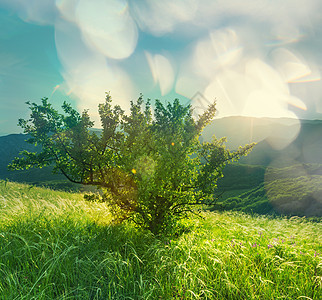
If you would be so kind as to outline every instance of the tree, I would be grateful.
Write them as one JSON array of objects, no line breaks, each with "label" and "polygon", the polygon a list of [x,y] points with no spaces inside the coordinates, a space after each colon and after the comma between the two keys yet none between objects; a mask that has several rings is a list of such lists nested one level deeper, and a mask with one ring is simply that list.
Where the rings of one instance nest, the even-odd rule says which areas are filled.
[{"label": "tree", "polygon": [[47,98],[43,98],[41,104],[27,102],[31,112],[29,120],[19,119],[19,124],[30,137],[27,142],[41,146],[41,153],[25,151],[9,165],[9,169],[26,169],[34,167],[54,166],[54,172],[60,172],[71,182],[100,187],[103,192],[103,199],[108,202],[117,221],[130,220],[154,233],[159,233],[170,228],[181,218],[185,217],[194,205],[213,204],[216,199],[215,192],[217,179],[221,177],[224,166],[249,152],[254,145],[247,145],[234,152],[226,150],[224,138],[218,140],[214,137],[212,142],[200,142],[199,138],[203,129],[213,118],[216,111],[214,102],[196,121],[192,116],[192,107],[182,105],[177,98],[171,103],[164,105],[157,99],[153,109],[149,100],[144,102],[142,94],[136,102],[131,101],[130,113],[127,115],[118,105],[112,106],[112,98],[108,93],[104,103],[99,105],[99,112],[102,128],[99,132],[91,129],[94,125],[86,110],[81,114],[65,102],[62,106],[63,113],[59,113],[49,102]]}]

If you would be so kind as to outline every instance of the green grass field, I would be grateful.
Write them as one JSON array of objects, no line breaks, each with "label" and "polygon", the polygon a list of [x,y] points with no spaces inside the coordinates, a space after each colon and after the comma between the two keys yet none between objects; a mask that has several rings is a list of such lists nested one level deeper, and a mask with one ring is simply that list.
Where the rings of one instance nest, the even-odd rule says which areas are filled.
[{"label": "green grass field", "polygon": [[25,185],[1,181],[0,189],[0,299],[182,299],[322,299],[322,224],[317,222],[309,222],[302,218],[285,219],[260,216],[256,217],[236,212],[202,212],[203,218],[194,217],[185,223],[187,230],[181,236],[170,238],[157,238],[130,225],[112,226],[108,208],[104,203],[86,202],[81,194],[74,194]]}]

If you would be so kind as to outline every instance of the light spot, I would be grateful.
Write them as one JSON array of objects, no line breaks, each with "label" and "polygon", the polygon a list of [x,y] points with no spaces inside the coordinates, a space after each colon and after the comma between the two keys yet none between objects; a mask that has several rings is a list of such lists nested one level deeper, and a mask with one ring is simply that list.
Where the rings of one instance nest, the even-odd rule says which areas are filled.
[{"label": "light spot", "polygon": [[137,44],[138,34],[136,26],[129,13],[127,3],[126,1],[114,1],[94,0],[90,1],[84,0],[79,0],[76,10],[76,16],[78,24],[82,32],[86,44],[108,57],[115,59],[123,59],[129,57],[133,52]]},{"label": "light spot", "polygon": [[146,56],[155,83],[159,83],[161,94],[162,96],[167,94],[168,93],[169,93],[173,86],[174,80],[174,71],[171,63],[169,59],[162,55],[158,54],[154,55],[154,56],[149,53],[150,52],[145,52]]},{"label": "light spot", "polygon": [[188,22],[193,20],[197,11],[199,4],[199,0],[175,0],[177,1],[170,0],[154,1],[145,0],[141,1],[131,1],[131,11],[141,30],[149,32],[154,35],[159,36],[173,31],[176,27],[178,25],[183,22]]},{"label": "light spot", "polygon": [[96,128],[100,126],[100,119],[97,112],[98,104],[103,102],[105,96],[105,92],[110,91],[112,96],[113,101],[120,105],[125,109],[128,109],[130,105],[129,100],[138,94],[134,89],[132,82],[126,72],[116,64],[107,61],[105,57],[101,54],[93,51],[87,47],[82,41],[81,34],[76,26],[68,22],[60,21],[56,26],[55,37],[57,52],[63,67],[62,74],[65,82],[62,86],[70,96],[77,99],[78,110],[89,109],[90,116],[94,119]]},{"label": "light spot", "polygon": [[297,82],[301,82],[316,81],[320,80],[320,72],[316,69],[313,71],[305,60],[292,52],[284,48],[279,48],[274,50],[271,55],[273,60],[273,64],[280,73],[285,82],[293,83]]},{"label": "light spot", "polygon": [[205,77],[209,78],[213,78],[215,74],[223,68],[231,67],[237,63],[241,58],[242,52],[242,48],[240,44],[239,40],[235,31],[229,28],[227,28],[222,30],[212,31],[207,38],[200,40],[197,44],[195,48],[194,56],[193,61],[196,69],[199,75]]},{"label": "light spot", "polygon": [[50,25],[54,24],[57,12],[55,4],[55,1],[51,0],[30,0],[26,1],[22,0],[12,0],[8,1],[0,1],[7,5],[17,13],[17,14],[23,21],[31,23],[35,23],[41,25]]},{"label": "light spot", "polygon": [[58,85],[56,85],[53,89],[52,94],[51,92],[51,97],[60,87],[59,83]]}]

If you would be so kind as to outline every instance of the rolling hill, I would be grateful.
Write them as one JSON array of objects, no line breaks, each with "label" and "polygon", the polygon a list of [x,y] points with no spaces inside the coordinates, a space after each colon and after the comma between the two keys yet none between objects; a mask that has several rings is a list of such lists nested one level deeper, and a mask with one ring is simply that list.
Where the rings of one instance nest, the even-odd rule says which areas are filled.
[{"label": "rolling hill", "polygon": [[213,134],[218,138],[223,137],[227,137],[227,146],[232,149],[236,149],[241,145],[256,142],[257,144],[251,153],[246,157],[241,159],[238,163],[246,164],[267,166],[269,165],[281,167],[282,166],[289,166],[300,163],[311,163],[322,164],[322,120],[316,120],[276,119],[266,118],[234,117],[229,117],[215,120],[204,130],[203,138],[210,141]]},{"label": "rolling hill", "polygon": [[0,299],[175,299],[321,299],[321,266],[322,260],[321,223],[313,222],[300,218],[275,218],[232,212],[201,212],[202,218],[192,215],[190,219],[182,220],[180,234],[156,236],[131,224],[113,224],[109,206],[105,203],[85,201],[83,194],[62,192],[18,183],[0,181],[0,262],[1,268]]},{"label": "rolling hill", "polygon": [[278,214],[322,217],[322,193],[319,188],[322,184],[322,120],[305,120],[258,118],[230,117],[213,121],[205,130],[204,139],[209,140],[214,133],[217,138],[226,136],[228,148],[235,149],[242,145],[253,142],[258,142],[252,152],[246,157],[241,158],[237,164],[228,165],[224,171],[224,177],[218,181],[219,194],[224,192],[222,197],[219,201],[223,208],[263,214]]},{"label": "rolling hill", "polygon": [[74,190],[78,188],[76,185],[68,182],[63,175],[57,174],[52,174],[52,168],[48,167],[45,167],[41,169],[34,169],[14,171],[9,171],[7,168],[8,164],[17,156],[19,156],[19,153],[24,150],[33,151],[37,151],[38,148],[26,142],[27,136],[23,134],[13,134],[9,135],[0,137],[0,179],[33,184],[40,185],[49,186],[53,188],[57,188],[69,190]]},{"label": "rolling hill", "polygon": [[[224,171],[224,177],[218,181],[218,194],[224,192],[220,202],[225,209],[233,209],[261,213],[274,213],[322,216],[321,204],[322,192],[316,189],[322,182],[322,121],[316,120],[274,119],[266,118],[229,117],[215,120],[204,130],[202,139],[209,141],[214,134],[218,138],[227,136],[227,146],[231,149],[235,149],[239,146],[252,142],[258,143],[247,157],[243,158],[236,164],[228,165]],[[12,181],[29,183],[39,185],[46,185],[53,188],[68,189],[79,189],[79,187],[70,183],[61,175],[51,173],[51,168],[33,169],[22,171],[8,171],[7,166],[13,158],[19,155],[21,150],[38,151],[35,147],[25,142],[26,136],[22,134],[13,134],[0,137],[0,179],[8,179]],[[287,200],[289,205],[277,205],[276,198]],[[288,186],[294,186],[293,190],[288,189]]]},{"label": "rolling hill", "polygon": [[239,165],[235,164],[225,168],[225,176],[219,180],[219,191],[224,192],[223,197],[219,200],[220,208],[226,210],[235,210],[250,213],[284,215],[291,215],[311,217],[322,217],[322,165],[310,164],[301,164],[283,168],[264,168],[260,166],[255,166]]}]

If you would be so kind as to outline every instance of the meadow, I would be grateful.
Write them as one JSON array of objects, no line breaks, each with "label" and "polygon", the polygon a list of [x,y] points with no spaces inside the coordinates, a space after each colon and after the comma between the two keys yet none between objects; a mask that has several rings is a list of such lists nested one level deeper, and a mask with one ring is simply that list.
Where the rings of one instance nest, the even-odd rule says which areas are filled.
[{"label": "meadow", "polygon": [[282,168],[277,168],[236,164],[227,165],[224,171],[224,177],[219,179],[219,191],[224,192],[214,209],[219,209],[241,211],[247,213],[255,213],[265,215],[271,214],[274,215],[304,216],[321,221],[322,211],[322,164],[295,164],[291,166]]},{"label": "meadow", "polygon": [[85,201],[82,193],[70,193],[10,182],[0,181],[0,299],[180,299],[322,299],[322,224],[297,217],[290,218],[250,215],[239,212],[216,212],[202,211],[201,217],[193,216],[181,224],[180,234],[169,237],[156,237],[131,225],[113,225],[107,205],[103,203]]}]

